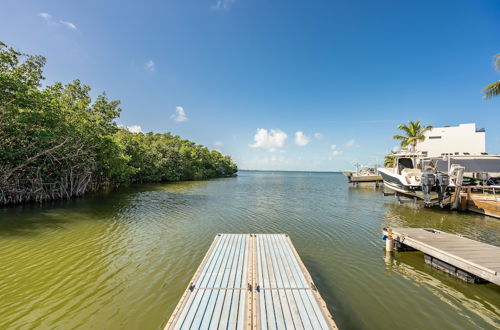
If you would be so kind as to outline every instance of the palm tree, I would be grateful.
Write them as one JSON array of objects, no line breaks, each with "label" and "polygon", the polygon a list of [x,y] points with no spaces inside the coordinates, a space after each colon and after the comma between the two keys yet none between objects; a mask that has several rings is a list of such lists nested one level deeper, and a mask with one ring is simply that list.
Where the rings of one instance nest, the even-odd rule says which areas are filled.
[{"label": "palm tree", "polygon": [[401,140],[400,145],[404,147],[410,146],[412,151],[414,151],[417,144],[417,142],[421,142],[425,140],[425,135],[424,133],[432,129],[432,126],[429,125],[425,126],[421,126],[420,121],[409,121],[407,125],[400,125],[396,128],[406,133],[406,136],[398,135],[393,136],[394,139]]},{"label": "palm tree", "polygon": [[[487,99],[500,95],[500,81],[497,81],[487,86],[483,89],[484,95],[484,99]],[[494,64],[496,70],[500,72],[500,53],[495,55]]]},{"label": "palm tree", "polygon": [[395,157],[394,152],[393,152],[386,154],[384,157],[384,167],[389,168],[393,168],[395,164]]}]

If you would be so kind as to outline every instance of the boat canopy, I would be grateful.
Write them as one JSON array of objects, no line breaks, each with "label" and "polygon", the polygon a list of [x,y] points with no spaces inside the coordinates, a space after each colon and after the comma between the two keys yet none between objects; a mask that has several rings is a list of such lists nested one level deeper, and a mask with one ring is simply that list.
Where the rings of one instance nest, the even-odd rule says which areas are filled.
[{"label": "boat canopy", "polygon": [[465,172],[474,173],[500,173],[500,157],[450,157],[449,162],[447,158],[431,158],[439,171],[448,171],[448,163],[451,165],[455,164],[465,167]]}]

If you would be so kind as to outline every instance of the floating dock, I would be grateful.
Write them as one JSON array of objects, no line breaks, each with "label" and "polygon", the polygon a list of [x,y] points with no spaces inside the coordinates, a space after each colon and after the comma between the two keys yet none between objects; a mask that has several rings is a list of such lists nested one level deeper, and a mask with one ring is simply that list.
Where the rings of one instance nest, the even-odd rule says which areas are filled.
[{"label": "floating dock", "polygon": [[287,235],[283,234],[218,234],[212,244],[164,329],[338,329],[309,274]]},{"label": "floating dock", "polygon": [[390,235],[392,229],[392,238],[397,249],[405,251],[413,249],[421,251],[425,254],[425,261],[435,267],[471,283],[480,283],[486,281],[500,285],[500,247],[495,246],[476,241],[460,236],[439,231],[434,229],[418,228],[390,228],[384,230],[384,235]]}]

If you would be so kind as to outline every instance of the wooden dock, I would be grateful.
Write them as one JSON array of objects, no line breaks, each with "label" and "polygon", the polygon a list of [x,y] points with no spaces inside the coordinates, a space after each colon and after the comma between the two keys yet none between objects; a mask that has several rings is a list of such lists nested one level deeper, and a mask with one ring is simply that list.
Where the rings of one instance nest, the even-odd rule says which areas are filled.
[{"label": "wooden dock", "polygon": [[465,202],[462,202],[467,210],[477,213],[487,215],[493,217],[500,218],[500,196],[497,196],[498,192],[493,188],[486,191],[488,192],[483,191],[483,193],[472,193],[470,188],[468,188],[466,193],[461,195],[463,200],[465,197]]},{"label": "wooden dock", "polygon": [[[426,262],[446,272],[470,282],[479,283],[483,280],[500,285],[500,247],[495,246],[476,241],[460,236],[439,231],[434,229],[416,228],[392,228],[392,236],[396,245],[400,245],[404,251],[406,246],[424,253]],[[388,235],[388,230],[384,230],[384,234]]]},{"label": "wooden dock", "polygon": [[287,235],[283,234],[218,234],[212,244],[164,329],[333,329],[337,328],[323,300],[319,294],[308,272]]}]

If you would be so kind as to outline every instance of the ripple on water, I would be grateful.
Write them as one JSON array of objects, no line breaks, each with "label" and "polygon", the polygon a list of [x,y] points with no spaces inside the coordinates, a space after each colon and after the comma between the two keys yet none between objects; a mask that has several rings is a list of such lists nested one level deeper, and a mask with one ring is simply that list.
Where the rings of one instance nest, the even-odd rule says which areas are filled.
[{"label": "ripple on water", "polygon": [[342,175],[318,173],[284,173],[242,172],[238,178],[186,183],[145,185],[121,188],[112,193],[98,194],[77,200],[42,206],[3,209],[0,218],[0,328],[146,328],[156,329],[164,325],[216,234],[220,232],[288,233],[341,328],[382,328],[386,326],[384,315],[398,315],[399,326],[411,328],[418,324],[423,328],[492,328],[500,326],[500,290],[495,286],[473,286],[464,284],[426,266],[420,253],[397,254],[395,258],[384,256],[380,232],[383,226],[407,226],[432,227],[500,245],[500,223],[481,216],[448,213],[442,210],[416,209],[393,203],[393,199],[383,197],[380,190],[348,188]]}]

